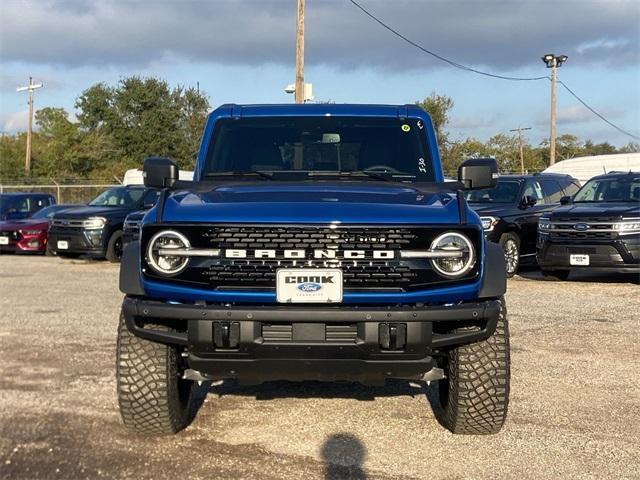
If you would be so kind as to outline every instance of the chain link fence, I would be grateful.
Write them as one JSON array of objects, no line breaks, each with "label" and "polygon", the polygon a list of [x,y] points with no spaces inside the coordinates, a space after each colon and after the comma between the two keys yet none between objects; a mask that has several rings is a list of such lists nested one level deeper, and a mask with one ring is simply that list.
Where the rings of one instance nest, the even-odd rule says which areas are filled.
[{"label": "chain link fence", "polygon": [[31,179],[27,182],[22,182],[0,179],[0,193],[23,192],[46,193],[54,195],[56,199],[57,203],[76,203],[85,204],[107,189],[121,185],[120,181],[116,178],[111,179],[83,180],[70,180],[66,179],[62,180],[50,179]]}]

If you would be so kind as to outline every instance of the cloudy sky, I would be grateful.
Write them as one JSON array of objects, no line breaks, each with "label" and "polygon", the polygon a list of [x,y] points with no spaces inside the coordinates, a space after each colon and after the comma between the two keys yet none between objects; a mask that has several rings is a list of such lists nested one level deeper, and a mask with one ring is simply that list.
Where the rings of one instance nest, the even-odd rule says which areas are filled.
[{"label": "cloudy sky", "polygon": [[[113,83],[125,75],[161,76],[173,84],[197,85],[209,94],[212,106],[224,103],[291,102],[292,97],[283,92],[285,85],[294,81],[295,0],[199,0],[127,0],[41,0],[37,1],[1,0],[0,5],[0,128],[11,133],[26,126],[26,95],[17,93],[14,88],[27,82],[29,75],[46,84],[37,94],[36,107],[61,106],[72,112],[75,99],[83,89],[98,81]],[[414,41],[454,61],[502,75],[530,77],[549,74],[539,57],[546,52],[569,55],[569,60],[559,71],[560,78],[588,103],[614,123],[640,137],[640,2],[636,0],[434,0],[358,0],[364,7]],[[527,137],[537,144],[548,132],[549,81],[515,82],[494,79],[455,69],[415,49],[382,28],[346,0],[307,0],[306,80],[313,83],[315,99],[342,102],[408,103],[422,98],[435,91],[455,99],[451,128],[454,138],[476,137],[483,139],[519,126],[531,126]],[[596,118],[561,88],[558,97],[559,134],[568,133],[621,145],[631,140]]]}]

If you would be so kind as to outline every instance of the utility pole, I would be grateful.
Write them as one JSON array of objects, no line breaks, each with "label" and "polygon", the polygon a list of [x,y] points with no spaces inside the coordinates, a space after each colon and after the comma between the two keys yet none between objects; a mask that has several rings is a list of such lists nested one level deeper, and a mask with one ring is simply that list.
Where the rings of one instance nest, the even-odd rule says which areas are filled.
[{"label": "utility pole", "polygon": [[304,103],[305,99],[304,70],[304,20],[305,0],[297,0],[297,13],[296,36],[296,61],[295,88],[294,95],[296,104],[300,104]]},{"label": "utility pole", "polygon": [[520,152],[521,174],[525,174],[524,165],[523,144],[522,131],[529,130],[531,130],[531,127],[519,127],[508,131],[513,132],[517,131],[518,133],[519,147]]},{"label": "utility pole", "polygon": [[557,81],[557,68],[561,66],[568,58],[566,55],[561,55],[547,54],[542,57],[543,62],[547,65],[547,68],[551,68],[551,95],[550,118],[550,165],[555,164],[556,152],[556,139],[557,135],[556,128],[556,113]]},{"label": "utility pole", "polygon": [[29,77],[29,84],[24,87],[20,87],[16,89],[17,92],[28,91],[29,95],[28,103],[29,107],[28,119],[27,142],[25,164],[25,175],[29,177],[31,168],[32,134],[33,112],[33,95],[35,90],[43,87],[43,83],[34,84],[32,77]]}]

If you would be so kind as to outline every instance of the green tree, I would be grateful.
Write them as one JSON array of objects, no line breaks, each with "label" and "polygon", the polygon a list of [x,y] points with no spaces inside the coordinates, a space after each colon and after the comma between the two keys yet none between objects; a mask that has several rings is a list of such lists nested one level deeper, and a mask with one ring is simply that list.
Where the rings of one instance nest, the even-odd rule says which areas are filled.
[{"label": "green tree", "polygon": [[107,159],[106,164],[119,171],[139,167],[145,157],[153,155],[166,156],[176,159],[182,168],[193,168],[204,123],[209,106],[207,96],[192,88],[175,87],[171,88],[166,81],[155,78],[143,78],[135,76],[122,79],[113,87],[102,84],[97,84],[85,90],[76,102],[79,123],[84,132],[95,135],[99,142],[105,149],[103,158]]},{"label": "green tree", "polygon": [[437,139],[441,149],[446,147],[448,139],[448,134],[445,130],[445,128],[449,122],[449,118],[450,112],[454,106],[454,102],[453,99],[445,95],[441,95],[433,91],[429,96],[421,101],[416,101],[415,104],[424,110],[430,115],[436,134]]}]

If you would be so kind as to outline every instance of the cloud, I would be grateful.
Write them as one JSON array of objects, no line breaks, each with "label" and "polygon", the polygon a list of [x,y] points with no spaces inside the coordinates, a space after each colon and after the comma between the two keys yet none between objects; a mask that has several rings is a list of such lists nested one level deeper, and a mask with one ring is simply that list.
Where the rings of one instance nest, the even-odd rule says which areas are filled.
[{"label": "cloud", "polygon": [[[602,122],[593,113],[580,104],[576,104],[563,107],[558,109],[557,114],[557,120],[558,124],[582,124],[594,122]],[[606,108],[596,108],[597,111],[610,120],[614,121],[615,119],[624,118],[624,112],[620,110],[604,107]],[[549,124],[549,120],[548,113],[540,113],[537,118],[536,123],[537,126],[545,126]]]},{"label": "cloud", "polygon": [[[3,0],[0,24],[0,47],[3,61],[19,61],[74,66],[143,65],[169,58],[200,62],[236,65],[292,64],[294,54],[295,2],[279,0],[170,1],[119,0],[103,1]],[[538,64],[544,52],[566,53],[575,64],[637,64],[640,60],[640,8],[637,0],[546,1],[528,0],[460,1],[358,0],[369,10],[417,42],[458,62],[505,71]],[[309,64],[324,64],[346,69],[365,66],[395,70],[421,69],[439,67],[443,64],[409,46],[373,22],[347,0],[307,2],[306,59]]]},{"label": "cloud", "polygon": [[23,110],[23,111],[8,113],[4,113],[4,112],[0,114],[0,121],[2,125],[2,131],[8,133],[15,133],[21,131],[26,131],[28,124],[28,110]]}]

